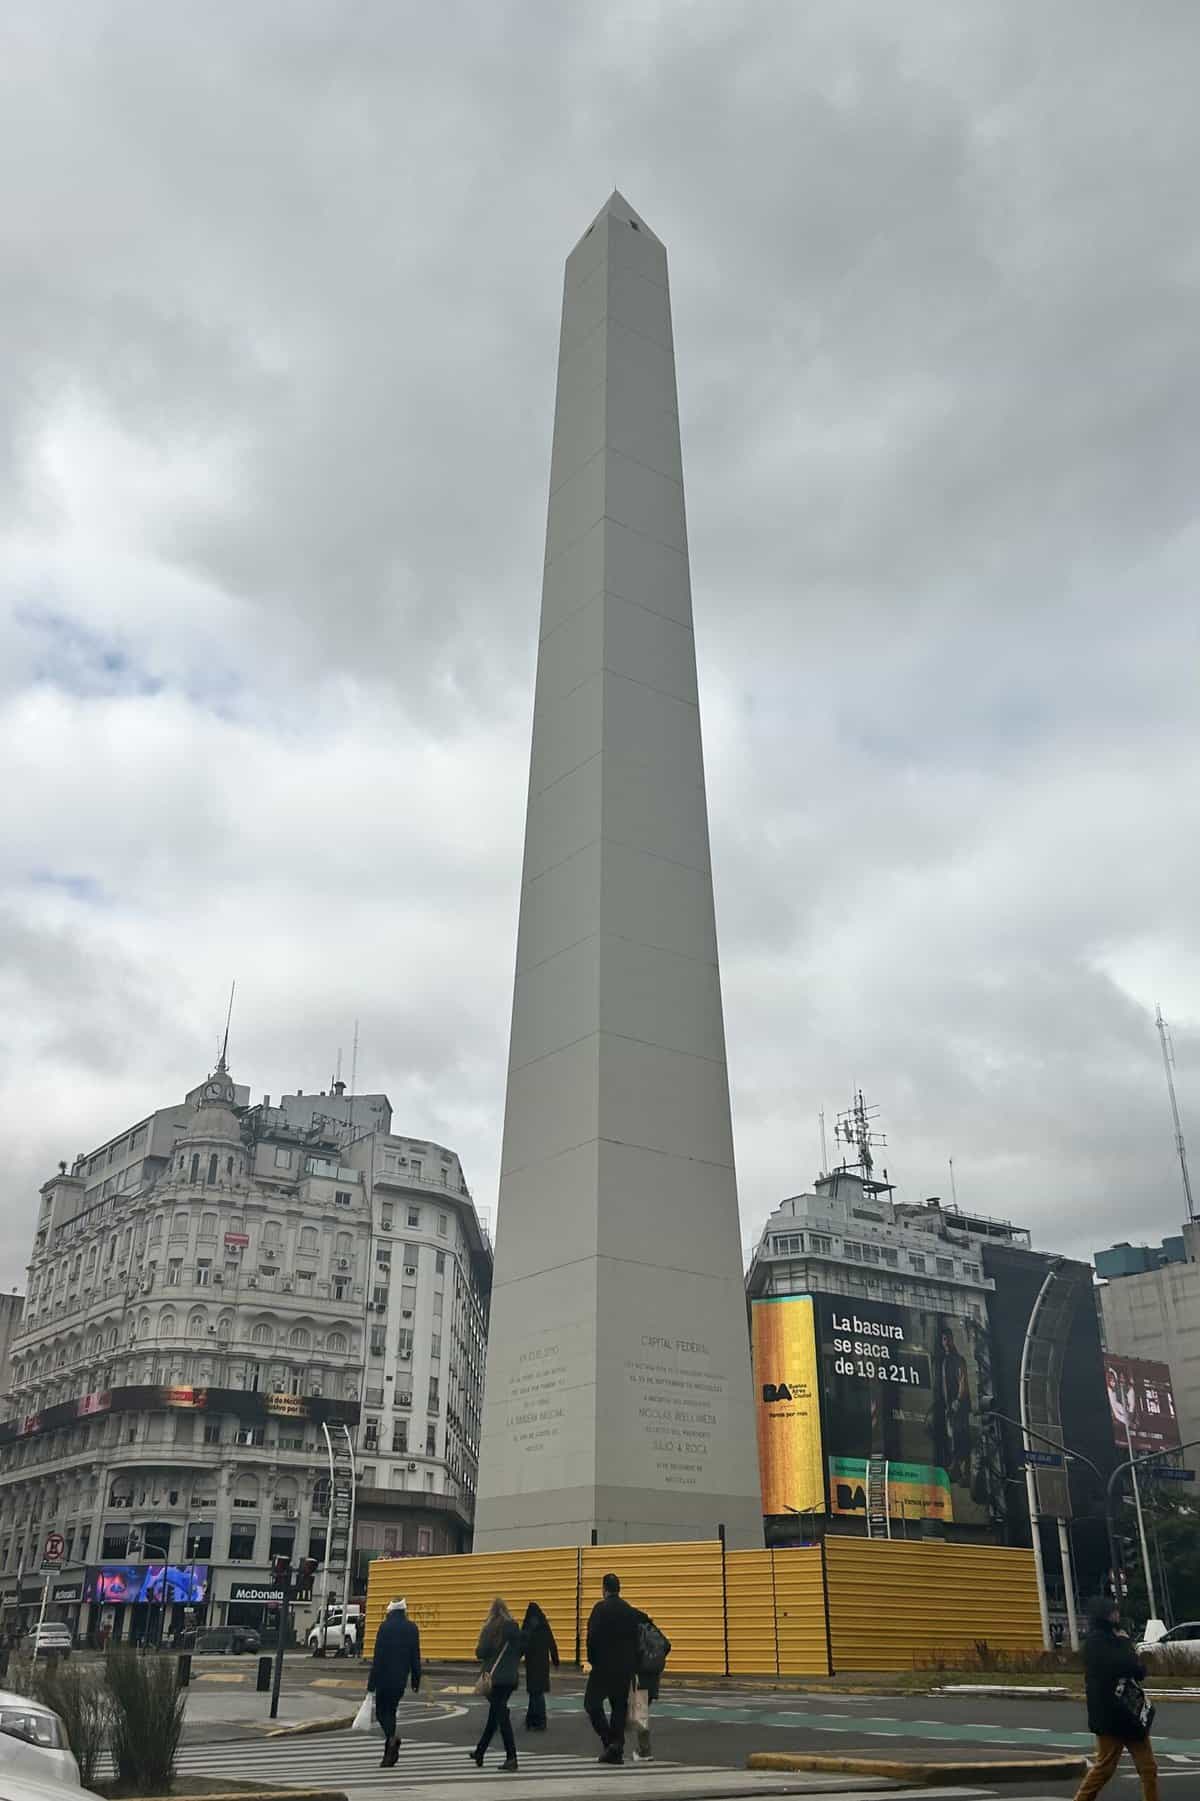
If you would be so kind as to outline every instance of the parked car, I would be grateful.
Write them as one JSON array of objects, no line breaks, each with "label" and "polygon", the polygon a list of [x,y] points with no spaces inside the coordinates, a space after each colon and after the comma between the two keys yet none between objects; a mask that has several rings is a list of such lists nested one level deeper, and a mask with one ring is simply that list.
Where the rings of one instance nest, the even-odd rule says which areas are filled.
[{"label": "parked car", "polygon": [[361,1622],[355,1611],[344,1622],[341,1610],[331,1610],[324,1624],[320,1622],[312,1627],[307,1636],[306,1642],[309,1649],[315,1651],[323,1646],[326,1650],[341,1654],[353,1655],[357,1652]]},{"label": "parked car", "polygon": [[70,1783],[65,1779],[60,1781],[0,1759],[0,1801],[103,1801],[94,1791],[82,1788],[77,1781]]},{"label": "parked car", "polygon": [[1162,1621],[1148,1621],[1142,1641],[1137,1646],[1138,1654],[1151,1664],[1155,1658],[1165,1653],[1179,1656],[1200,1665],[1200,1621],[1185,1622],[1167,1629]]},{"label": "parked car", "polygon": [[257,1629],[241,1626],[205,1629],[196,1635],[194,1649],[199,1654],[211,1653],[236,1655],[257,1653],[261,1647],[261,1636]]},{"label": "parked car", "polygon": [[71,1630],[62,1622],[46,1622],[31,1627],[26,1637],[26,1649],[30,1654],[36,1649],[39,1656],[49,1653],[65,1656],[70,1654],[74,1642]]},{"label": "parked car", "polygon": [[[0,1777],[7,1778],[10,1773],[37,1781],[70,1786],[78,1795],[80,1784],[78,1765],[69,1747],[66,1732],[58,1715],[40,1703],[13,1692],[0,1691]],[[6,1791],[0,1779],[0,1801],[4,1801]]]}]

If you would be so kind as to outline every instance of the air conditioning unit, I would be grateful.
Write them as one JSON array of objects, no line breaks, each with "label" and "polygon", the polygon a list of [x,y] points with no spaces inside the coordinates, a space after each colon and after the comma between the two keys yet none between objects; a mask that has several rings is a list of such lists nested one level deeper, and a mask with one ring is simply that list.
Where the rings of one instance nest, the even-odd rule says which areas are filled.
[{"label": "air conditioning unit", "polygon": [[282,1283],[282,1290],[285,1292],[291,1292],[294,1288],[294,1281],[290,1278],[285,1278]]},{"label": "air conditioning unit", "polygon": [[270,1247],[265,1247],[263,1251],[264,1257],[268,1259],[277,1259],[280,1254],[278,1250]]},{"label": "air conditioning unit", "polygon": [[216,1335],[216,1326],[212,1324],[208,1324],[207,1330],[209,1335]]},{"label": "air conditioning unit", "polygon": [[403,1407],[411,1406],[412,1397],[410,1392],[402,1392],[398,1394],[396,1401],[397,1405]]},{"label": "air conditioning unit", "polygon": [[248,1286],[251,1288],[258,1288],[258,1278],[253,1276],[248,1279]]},{"label": "air conditioning unit", "polygon": [[402,1318],[409,1319],[413,1318],[413,1309],[402,1309]]},{"label": "air conditioning unit", "polygon": [[418,1272],[417,1266],[411,1265],[406,1265],[404,1269],[405,1276],[417,1277]]},{"label": "air conditioning unit", "polygon": [[337,1260],[337,1267],[340,1269],[348,1269],[350,1266],[350,1260],[345,1257],[339,1257]]},{"label": "air conditioning unit", "polygon": [[418,1470],[418,1465],[416,1461],[410,1461],[407,1467],[410,1473],[414,1473]]}]

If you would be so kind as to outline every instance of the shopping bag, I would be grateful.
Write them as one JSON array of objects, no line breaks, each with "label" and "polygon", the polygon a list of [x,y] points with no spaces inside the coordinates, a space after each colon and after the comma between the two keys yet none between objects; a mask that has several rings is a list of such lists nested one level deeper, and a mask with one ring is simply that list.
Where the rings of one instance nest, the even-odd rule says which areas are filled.
[{"label": "shopping bag", "polygon": [[373,1730],[376,1724],[374,1694],[369,1692],[364,1697],[359,1709],[352,1722],[350,1730],[357,1732],[369,1732]]},{"label": "shopping bag", "polygon": [[628,1716],[630,1724],[641,1730],[649,1730],[650,1704],[647,1690],[635,1684],[631,1691]]}]

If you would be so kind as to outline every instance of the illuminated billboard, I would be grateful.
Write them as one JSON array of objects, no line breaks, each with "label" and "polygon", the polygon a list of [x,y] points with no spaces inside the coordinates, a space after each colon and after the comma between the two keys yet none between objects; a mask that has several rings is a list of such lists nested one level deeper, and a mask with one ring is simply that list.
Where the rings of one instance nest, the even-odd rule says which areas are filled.
[{"label": "illuminated billboard", "polygon": [[782,1515],[825,1511],[825,1492],[820,1415],[819,1378],[812,1297],[806,1295],[755,1300],[752,1309],[753,1360],[756,1389],[756,1413],[763,1514]]},{"label": "illuminated billboard", "polygon": [[1179,1448],[1181,1443],[1169,1368],[1165,1363],[1105,1354],[1104,1359],[1105,1380],[1115,1442],[1122,1452],[1137,1456]]},{"label": "illuminated billboard", "polygon": [[111,1604],[132,1603],[183,1603],[199,1605],[205,1601],[208,1573],[207,1564],[164,1565],[160,1562],[143,1564],[111,1564],[90,1568],[86,1572],[83,1595],[85,1601]]},{"label": "illuminated billboard", "polygon": [[830,1512],[866,1518],[872,1478],[893,1518],[982,1525],[990,1523],[991,1513],[979,1418],[984,1326],[973,1320],[872,1300],[819,1296],[816,1309]]}]

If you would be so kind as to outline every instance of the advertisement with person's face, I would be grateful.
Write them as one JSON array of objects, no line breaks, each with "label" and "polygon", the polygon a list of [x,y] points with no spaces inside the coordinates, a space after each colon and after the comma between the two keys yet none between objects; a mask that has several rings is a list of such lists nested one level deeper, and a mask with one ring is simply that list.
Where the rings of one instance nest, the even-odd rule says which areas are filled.
[{"label": "advertisement with person's face", "polygon": [[985,1328],[973,1320],[876,1301],[821,1296],[817,1306],[830,1512],[866,1516],[870,1464],[886,1465],[887,1503],[892,1517],[987,1525],[991,1516],[980,1430],[980,1345]]},{"label": "advertisement with person's face", "polygon": [[178,1566],[151,1563],[147,1564],[112,1564],[88,1569],[84,1584],[84,1601],[111,1605],[133,1603],[171,1604],[176,1603],[198,1605],[204,1603],[209,1566],[203,1564]]},{"label": "advertisement with person's face", "polygon": [[1104,1359],[1106,1385],[1115,1443],[1124,1452],[1131,1446],[1135,1456],[1178,1448],[1181,1442],[1169,1366],[1157,1361],[1106,1355]]}]

